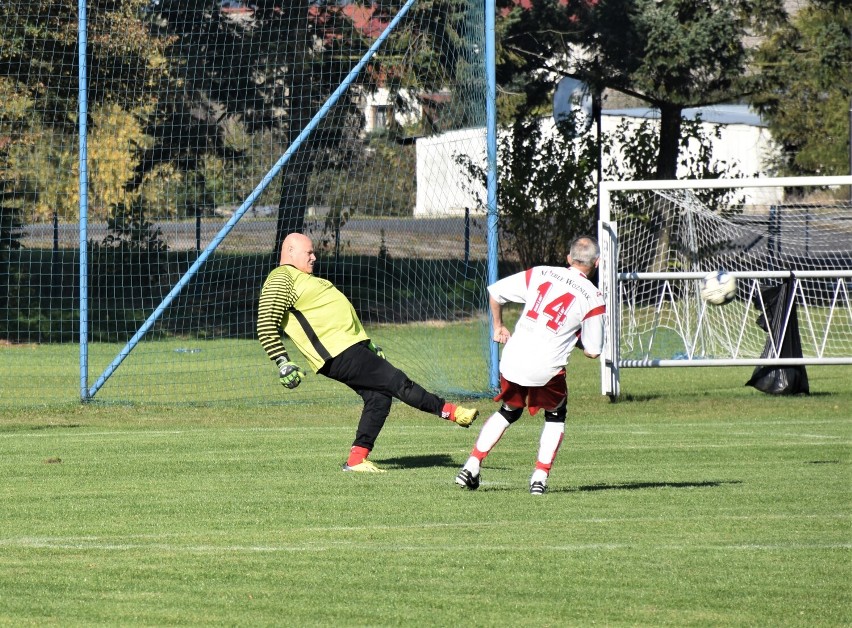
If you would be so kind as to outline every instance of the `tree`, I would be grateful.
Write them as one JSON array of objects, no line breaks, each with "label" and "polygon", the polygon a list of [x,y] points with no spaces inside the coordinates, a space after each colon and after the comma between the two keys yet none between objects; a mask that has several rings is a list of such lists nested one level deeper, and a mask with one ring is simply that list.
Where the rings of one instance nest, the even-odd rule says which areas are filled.
[{"label": "tree", "polygon": [[[426,126],[418,131],[424,135],[483,124],[480,112],[470,105],[471,100],[483,101],[485,92],[485,77],[483,69],[482,38],[478,21],[481,17],[478,11],[472,10],[470,0],[432,0],[416,3],[409,12],[408,17],[395,32],[391,33],[387,45],[372,69],[372,73],[382,77],[383,86],[396,94],[406,91],[415,97],[445,90],[450,92],[453,102],[440,115],[430,118],[427,112]],[[384,14],[388,19],[402,7],[403,2],[394,2]]]},{"label": "tree", "polygon": [[780,146],[780,153],[775,167],[781,175],[839,175],[849,173],[849,109],[852,103],[852,10],[844,0],[812,0],[809,4],[801,9],[789,24],[771,34],[757,51],[756,64],[760,69],[758,88],[750,99],[767,121],[773,137]]},{"label": "tree", "polygon": [[[5,309],[9,292],[12,276],[11,252],[21,248],[22,224],[18,210],[13,203],[20,199],[20,193],[10,189],[7,180],[0,179],[0,301]],[[5,315],[2,319],[7,320]]]},{"label": "tree", "polygon": [[[55,0],[12,0],[0,3],[0,77],[15,94],[29,103],[27,116],[18,116],[14,123],[13,142],[7,153],[8,175],[25,181],[32,195],[29,205],[37,211],[56,211],[58,199],[68,208],[75,197],[65,194],[67,185],[76,175],[74,163],[77,151],[79,76],[77,4]],[[138,115],[152,97],[153,87],[166,72],[163,53],[166,42],[150,35],[139,18],[148,0],[129,0],[119,3],[108,0],[90,0],[88,4],[87,93],[92,128],[98,109],[124,112],[127,117]],[[120,147],[113,144],[113,149],[126,159],[133,148],[128,144]],[[93,168],[110,166],[92,161]],[[12,102],[4,96],[4,105]]]},{"label": "tree", "polygon": [[527,118],[517,120],[508,136],[499,143],[501,181],[498,190],[498,200],[502,216],[502,228],[525,268],[540,264],[562,265],[573,238],[582,233],[593,233],[596,220],[594,174],[596,166],[596,146],[589,134],[578,138],[570,127],[571,121],[563,121],[561,131],[545,134],[539,121]]},{"label": "tree", "polygon": [[[270,132],[284,153],[347,74],[341,59],[358,58],[365,47],[336,3],[303,0],[291,2],[259,0],[237,20],[206,0],[161,0],[150,18],[151,31],[172,41],[167,51],[173,76],[161,88],[161,95],[147,131],[156,141],[143,155],[134,183],[139,186],[146,175],[165,163],[184,173],[200,172],[203,159],[212,155],[235,164],[245,157],[245,148],[232,142],[229,131],[236,122],[250,135]],[[302,230],[307,204],[308,183],[317,163],[329,164],[344,162],[353,138],[342,135],[340,129],[360,126],[339,122],[361,116],[348,94],[316,131],[324,141],[303,143],[281,172],[276,250],[288,231]],[[204,187],[204,178],[196,176],[194,180]],[[199,198],[210,198],[202,189]]]},{"label": "tree", "polygon": [[581,0],[571,2],[539,0],[527,11],[516,7],[511,11],[504,58],[514,60],[502,69],[510,77],[538,75],[530,87],[524,90],[529,107],[544,106],[555,82],[563,76],[572,76],[588,84],[598,95],[608,88],[642,100],[660,111],[660,137],[654,178],[676,179],[683,109],[733,101],[750,89],[746,78],[749,56],[743,41],[753,30],[775,23],[784,16],[780,0]]},{"label": "tree", "polygon": [[[10,284],[13,284],[11,257],[12,252],[21,248],[22,223],[22,207],[32,193],[16,179],[9,166],[9,150],[14,144],[23,141],[23,134],[20,130],[24,125],[21,121],[30,116],[31,100],[19,94],[13,82],[0,76],[0,96],[5,104],[0,113],[0,175],[0,303],[4,309],[8,302]],[[2,320],[8,320],[9,316],[3,316]]]},{"label": "tree", "polygon": [[[0,76],[16,79],[33,100],[33,110],[45,125],[74,134],[77,126],[78,78],[78,23],[77,4],[61,0],[4,0],[0,5],[0,19],[4,25],[0,33]],[[150,34],[138,18],[149,0],[129,0],[119,3],[109,0],[90,0],[87,4],[89,43],[87,61],[89,105],[111,102],[129,111],[150,101],[151,88],[165,72],[163,52],[166,42]]]},{"label": "tree", "polygon": [[[502,242],[516,254],[525,268],[539,263],[561,264],[570,242],[579,233],[594,233],[596,217],[596,191],[594,174],[597,166],[598,141],[591,133],[577,133],[578,113],[564,117],[555,129],[540,118],[520,118],[498,137],[498,167],[500,174],[497,199],[501,214]],[[600,149],[605,157],[604,174],[609,179],[647,179],[653,169],[653,155],[658,152],[659,137],[648,121],[635,126],[625,121],[600,139]],[[681,131],[681,148],[692,143],[693,151],[682,154],[679,164],[689,178],[714,178],[739,176],[732,165],[714,160],[712,154],[712,137],[719,131],[705,131],[699,121],[685,121]],[[468,191],[475,195],[485,187],[485,172],[481,164],[467,158],[458,158],[458,162],[466,172]],[[698,198],[712,208],[727,208],[727,191],[708,190]],[[659,247],[668,247],[669,235],[661,230]],[[659,216],[642,216],[647,220],[661,224]],[[484,206],[484,198],[479,198],[480,205]]]},{"label": "tree", "polygon": [[[594,176],[597,151],[596,143],[590,134],[577,134],[575,116],[568,116],[556,127],[543,125],[539,118],[521,117],[498,138],[498,168],[500,175],[497,200],[501,214],[501,230],[505,238],[500,240],[516,254],[524,268],[539,264],[563,265],[566,253],[573,238],[582,233],[593,233],[596,218]],[[484,188],[486,174],[482,165],[464,157],[456,159],[465,171],[470,192]],[[480,204],[484,206],[485,198],[480,198]]]}]

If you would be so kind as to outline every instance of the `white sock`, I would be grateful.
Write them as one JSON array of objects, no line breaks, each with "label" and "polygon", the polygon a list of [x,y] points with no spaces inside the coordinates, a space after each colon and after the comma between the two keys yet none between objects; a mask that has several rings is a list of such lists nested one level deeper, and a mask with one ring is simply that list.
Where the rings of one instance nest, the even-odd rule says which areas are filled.
[{"label": "white sock", "polygon": [[[483,425],[478,436],[474,446],[476,450],[488,454],[503,435],[510,424],[499,412],[495,412]],[[475,456],[471,456],[463,467],[475,475],[479,475],[481,464],[479,459]]]},{"label": "white sock", "polygon": [[548,474],[547,472],[541,469],[535,469],[532,475],[530,480],[530,484],[531,484],[537,481],[544,482],[542,483],[547,484]]},{"label": "white sock", "polygon": [[500,412],[494,412],[484,424],[481,429],[475,444],[476,449],[482,452],[488,453],[493,448],[503,435],[510,424]]},{"label": "white sock", "polygon": [[565,423],[561,422],[545,422],[541,432],[539,449],[537,460],[540,464],[547,465],[552,465],[564,437]]},{"label": "white sock", "polygon": [[470,456],[463,468],[469,471],[472,475],[477,476],[480,472],[480,467],[481,467],[479,459],[474,456]]},{"label": "white sock", "polygon": [[537,459],[537,467],[530,481],[546,481],[550,469],[555,459],[564,437],[565,427],[565,422],[547,422],[546,420],[542,429]]}]

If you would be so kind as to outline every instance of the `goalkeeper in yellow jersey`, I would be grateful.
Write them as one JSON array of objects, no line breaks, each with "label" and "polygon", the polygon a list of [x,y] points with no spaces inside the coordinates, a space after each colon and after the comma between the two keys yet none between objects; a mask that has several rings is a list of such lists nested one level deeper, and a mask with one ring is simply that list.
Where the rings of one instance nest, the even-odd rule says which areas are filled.
[{"label": "goalkeeper in yellow jersey", "polygon": [[301,233],[291,233],[285,239],[281,247],[280,265],[269,274],[262,288],[259,304],[257,331],[259,340],[270,359],[278,366],[280,384],[291,390],[300,384],[306,373],[292,362],[282,341],[282,332],[294,343],[315,372],[345,384],[361,396],[364,403],[355,438],[343,470],[359,472],[383,472],[367,459],[389,414],[393,397],[411,406],[468,428],[479,412],[449,403],[410,380],[406,374],[387,361],[381,349],[373,343],[366,333],[350,301],[330,282],[312,275],[316,257],[311,239]]}]

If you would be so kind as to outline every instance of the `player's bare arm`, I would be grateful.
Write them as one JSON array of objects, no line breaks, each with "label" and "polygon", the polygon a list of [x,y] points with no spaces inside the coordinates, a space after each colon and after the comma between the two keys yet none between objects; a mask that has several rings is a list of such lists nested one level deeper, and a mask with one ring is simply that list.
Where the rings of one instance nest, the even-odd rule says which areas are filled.
[{"label": "player's bare arm", "polygon": [[503,305],[496,301],[493,297],[489,296],[489,304],[491,313],[493,332],[493,340],[498,343],[505,344],[511,336],[511,334],[504,324],[502,318],[502,313]]}]

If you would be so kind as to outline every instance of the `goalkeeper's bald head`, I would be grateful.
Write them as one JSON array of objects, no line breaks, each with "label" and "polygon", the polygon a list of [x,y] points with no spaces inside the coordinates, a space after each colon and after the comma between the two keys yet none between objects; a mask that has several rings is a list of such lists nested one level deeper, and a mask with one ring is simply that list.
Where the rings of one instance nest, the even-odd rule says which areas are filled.
[{"label": "goalkeeper's bald head", "polygon": [[290,265],[308,274],[312,274],[316,257],[311,239],[303,234],[299,233],[291,233],[285,237],[281,248],[280,265]]}]

